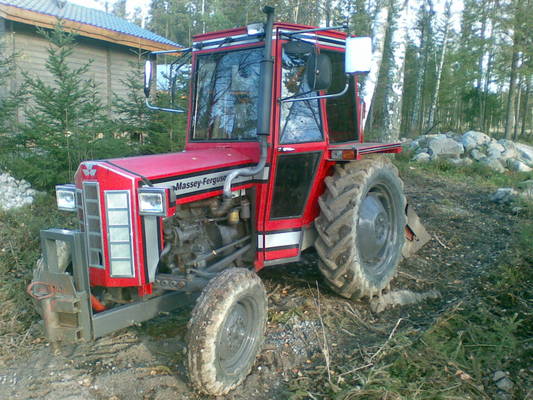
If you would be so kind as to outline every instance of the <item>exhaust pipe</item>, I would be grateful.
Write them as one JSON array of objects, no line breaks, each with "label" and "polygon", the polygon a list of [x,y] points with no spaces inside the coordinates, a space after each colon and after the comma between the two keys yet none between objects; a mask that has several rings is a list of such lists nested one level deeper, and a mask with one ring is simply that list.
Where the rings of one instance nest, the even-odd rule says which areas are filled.
[{"label": "exhaust pipe", "polygon": [[252,176],[261,172],[265,167],[267,155],[267,137],[270,133],[270,124],[272,97],[273,65],[274,61],[272,55],[272,35],[274,11],[274,7],[265,6],[262,11],[267,14],[267,18],[264,29],[265,32],[264,39],[265,44],[263,57],[260,70],[261,82],[259,90],[258,109],[257,134],[260,145],[260,157],[257,165],[253,167],[237,169],[229,174],[226,178],[224,184],[224,201],[222,207],[225,210],[231,208],[231,189],[232,181],[239,176]]}]

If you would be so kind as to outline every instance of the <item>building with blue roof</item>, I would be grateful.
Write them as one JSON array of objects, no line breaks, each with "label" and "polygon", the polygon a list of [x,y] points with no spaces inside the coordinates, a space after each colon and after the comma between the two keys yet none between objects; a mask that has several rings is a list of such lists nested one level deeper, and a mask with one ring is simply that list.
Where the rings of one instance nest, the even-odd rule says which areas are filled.
[{"label": "building with blue roof", "polygon": [[48,42],[37,33],[37,28],[54,28],[60,20],[63,28],[76,34],[77,46],[70,60],[74,66],[83,64],[92,59],[88,75],[96,81],[103,103],[110,108],[114,95],[125,96],[127,90],[121,81],[126,77],[131,68],[130,62],[139,60],[140,55],[150,51],[167,50],[180,48],[180,45],[150,31],[112,14],[70,3],[64,0],[0,0],[0,53],[17,55],[17,65],[20,69],[9,84],[13,88],[21,80],[22,71],[40,76],[44,80],[51,77],[44,66],[47,56]]}]

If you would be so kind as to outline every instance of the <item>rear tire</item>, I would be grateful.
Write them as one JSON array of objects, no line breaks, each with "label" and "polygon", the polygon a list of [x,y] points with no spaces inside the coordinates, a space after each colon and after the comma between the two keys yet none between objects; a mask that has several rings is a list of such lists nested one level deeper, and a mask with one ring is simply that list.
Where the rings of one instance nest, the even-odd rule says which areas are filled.
[{"label": "rear tire", "polygon": [[212,395],[224,395],[241,383],[249,373],[263,344],[267,317],[267,302],[266,291],[260,278],[252,271],[242,268],[231,268],[224,271],[211,280],[202,292],[193,311],[188,327],[188,372],[191,383],[198,391]]},{"label": "rear tire", "polygon": [[360,161],[336,165],[334,174],[325,179],[326,190],[319,200],[321,212],[315,223],[318,234],[315,246],[320,257],[319,268],[331,288],[341,296],[353,299],[378,295],[388,286],[396,272],[404,242],[404,231],[406,223],[405,209],[406,205],[402,182],[398,175],[397,168],[384,156],[370,156]]}]

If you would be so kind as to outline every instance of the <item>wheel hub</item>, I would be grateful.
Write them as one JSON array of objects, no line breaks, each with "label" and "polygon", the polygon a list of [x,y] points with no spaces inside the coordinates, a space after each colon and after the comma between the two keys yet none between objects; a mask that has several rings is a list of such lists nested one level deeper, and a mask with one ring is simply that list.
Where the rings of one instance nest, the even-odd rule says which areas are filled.
[{"label": "wheel hub", "polygon": [[243,301],[238,302],[233,306],[223,324],[222,330],[220,332],[219,340],[217,346],[217,350],[219,362],[228,375],[237,372],[242,366],[241,364],[252,355],[255,339],[255,332],[257,327],[253,323],[255,314],[253,301],[250,298]]},{"label": "wheel hub", "polygon": [[359,251],[364,261],[371,263],[375,263],[379,260],[388,244],[391,228],[390,217],[378,195],[374,193],[369,193],[364,200],[360,209],[357,228],[357,232]]}]

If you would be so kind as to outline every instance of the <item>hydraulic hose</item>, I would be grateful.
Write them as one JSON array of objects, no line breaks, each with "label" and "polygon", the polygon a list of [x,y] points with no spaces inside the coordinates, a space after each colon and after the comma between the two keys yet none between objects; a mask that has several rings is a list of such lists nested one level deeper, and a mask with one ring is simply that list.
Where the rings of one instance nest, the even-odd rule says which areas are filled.
[{"label": "hydraulic hose", "polygon": [[226,178],[224,184],[224,200],[222,205],[222,209],[227,211],[231,206],[231,187],[233,180],[239,176],[252,176],[261,172],[265,167],[267,156],[267,146],[268,148],[267,137],[270,132],[270,121],[272,98],[273,65],[272,50],[272,34],[273,26],[274,8],[265,6],[262,11],[267,15],[267,19],[264,29],[265,33],[264,40],[264,52],[260,70],[261,82],[259,90],[257,132],[258,140],[260,144],[260,157],[257,165],[253,167],[237,169],[229,174]]}]

